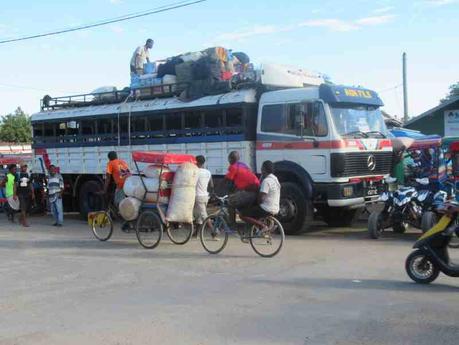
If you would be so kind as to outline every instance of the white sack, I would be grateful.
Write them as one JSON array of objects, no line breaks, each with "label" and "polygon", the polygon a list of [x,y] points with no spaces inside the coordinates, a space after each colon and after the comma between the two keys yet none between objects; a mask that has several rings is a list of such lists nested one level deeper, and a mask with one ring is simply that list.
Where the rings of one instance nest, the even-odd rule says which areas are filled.
[{"label": "white sack", "polygon": [[120,202],[119,207],[119,211],[124,220],[129,221],[135,220],[138,216],[140,207],[141,205],[141,201],[135,198],[131,197],[127,197]]},{"label": "white sack", "polygon": [[[148,178],[152,178],[159,179],[159,177],[161,170],[161,166],[155,165],[148,165],[143,171],[144,175]],[[163,174],[166,173],[170,172],[169,168],[163,167],[162,172]]]},{"label": "white sack", "polygon": [[195,200],[195,192],[198,176],[198,170],[197,166],[191,163],[184,163],[176,170],[172,187],[172,192],[167,211],[166,219],[171,222],[193,223],[193,211]]},{"label": "white sack", "polygon": [[[140,200],[144,200],[145,189],[140,176],[131,176],[126,179],[123,190],[126,196],[135,198]],[[144,177],[143,180],[147,189],[147,193],[145,197],[145,202],[156,202],[157,198],[157,194],[159,182],[159,178],[148,178]],[[161,198],[160,202],[167,203],[167,198]],[[163,182],[164,183],[163,188],[167,187],[167,183]]]}]

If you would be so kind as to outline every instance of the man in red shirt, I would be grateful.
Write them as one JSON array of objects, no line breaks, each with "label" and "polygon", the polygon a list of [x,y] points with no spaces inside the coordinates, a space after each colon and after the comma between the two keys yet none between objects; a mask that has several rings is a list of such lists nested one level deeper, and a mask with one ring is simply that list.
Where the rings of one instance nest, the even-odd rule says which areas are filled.
[{"label": "man in red shirt", "polygon": [[[228,155],[229,167],[225,178],[230,184],[230,195],[228,201],[230,207],[234,209],[240,209],[252,206],[256,202],[260,184],[259,180],[246,164],[239,161],[240,157],[239,153],[237,151],[233,151]],[[235,215],[233,210],[230,210],[230,217],[231,221],[235,222]]]}]

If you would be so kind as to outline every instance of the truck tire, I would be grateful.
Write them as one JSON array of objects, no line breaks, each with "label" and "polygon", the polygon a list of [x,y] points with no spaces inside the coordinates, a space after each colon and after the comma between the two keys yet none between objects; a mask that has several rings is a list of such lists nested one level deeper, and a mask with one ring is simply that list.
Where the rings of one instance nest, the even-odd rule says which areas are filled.
[{"label": "truck tire", "polygon": [[313,217],[313,211],[312,202],[306,198],[300,186],[295,183],[289,182],[281,183],[281,190],[280,211],[278,217],[281,222],[286,234],[291,235],[296,235],[308,231],[311,225]]},{"label": "truck tire", "polygon": [[327,223],[328,226],[333,227],[351,227],[359,217],[361,213],[361,209],[349,209],[334,207],[325,207],[322,211],[323,220]]},{"label": "truck tire", "polygon": [[79,193],[79,210],[80,214],[83,219],[87,219],[88,212],[99,211],[103,209],[103,197],[95,194],[97,192],[102,190],[102,183],[93,180],[91,181],[84,182],[80,188]]},{"label": "truck tire", "polygon": [[380,237],[384,230],[382,226],[381,216],[380,212],[375,211],[371,213],[368,219],[368,233],[371,239],[377,239]]}]

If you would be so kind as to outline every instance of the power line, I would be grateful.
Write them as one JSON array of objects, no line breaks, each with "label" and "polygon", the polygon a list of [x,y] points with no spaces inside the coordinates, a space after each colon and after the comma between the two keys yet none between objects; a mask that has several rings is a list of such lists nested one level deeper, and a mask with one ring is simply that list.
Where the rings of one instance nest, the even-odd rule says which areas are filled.
[{"label": "power line", "polygon": [[208,0],[197,0],[193,1],[183,1],[174,3],[169,5],[165,5],[145,12],[136,13],[128,15],[115,18],[109,19],[91,24],[88,24],[76,27],[46,33],[27,36],[3,40],[0,43],[1,44],[27,40],[49,36],[57,35],[65,33],[77,31],[101,26],[134,19],[155,14],[169,11],[189,6],[207,1]]},{"label": "power line", "polygon": [[401,83],[396,85],[392,87],[391,87],[378,91],[378,93],[382,93],[393,90],[400,88],[403,84]]}]

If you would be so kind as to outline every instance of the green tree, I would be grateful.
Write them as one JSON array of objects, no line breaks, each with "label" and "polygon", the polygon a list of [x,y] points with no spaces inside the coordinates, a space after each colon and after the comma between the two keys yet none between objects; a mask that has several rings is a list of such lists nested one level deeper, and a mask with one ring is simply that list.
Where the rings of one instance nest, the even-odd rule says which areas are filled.
[{"label": "green tree", "polygon": [[19,106],[14,112],[4,116],[0,123],[0,141],[6,142],[21,143],[30,143],[32,140],[32,130],[30,118]]},{"label": "green tree", "polygon": [[452,99],[459,98],[459,82],[456,82],[456,83],[450,86],[449,88],[449,92],[444,99],[441,100],[441,104],[442,103],[446,102]]}]

